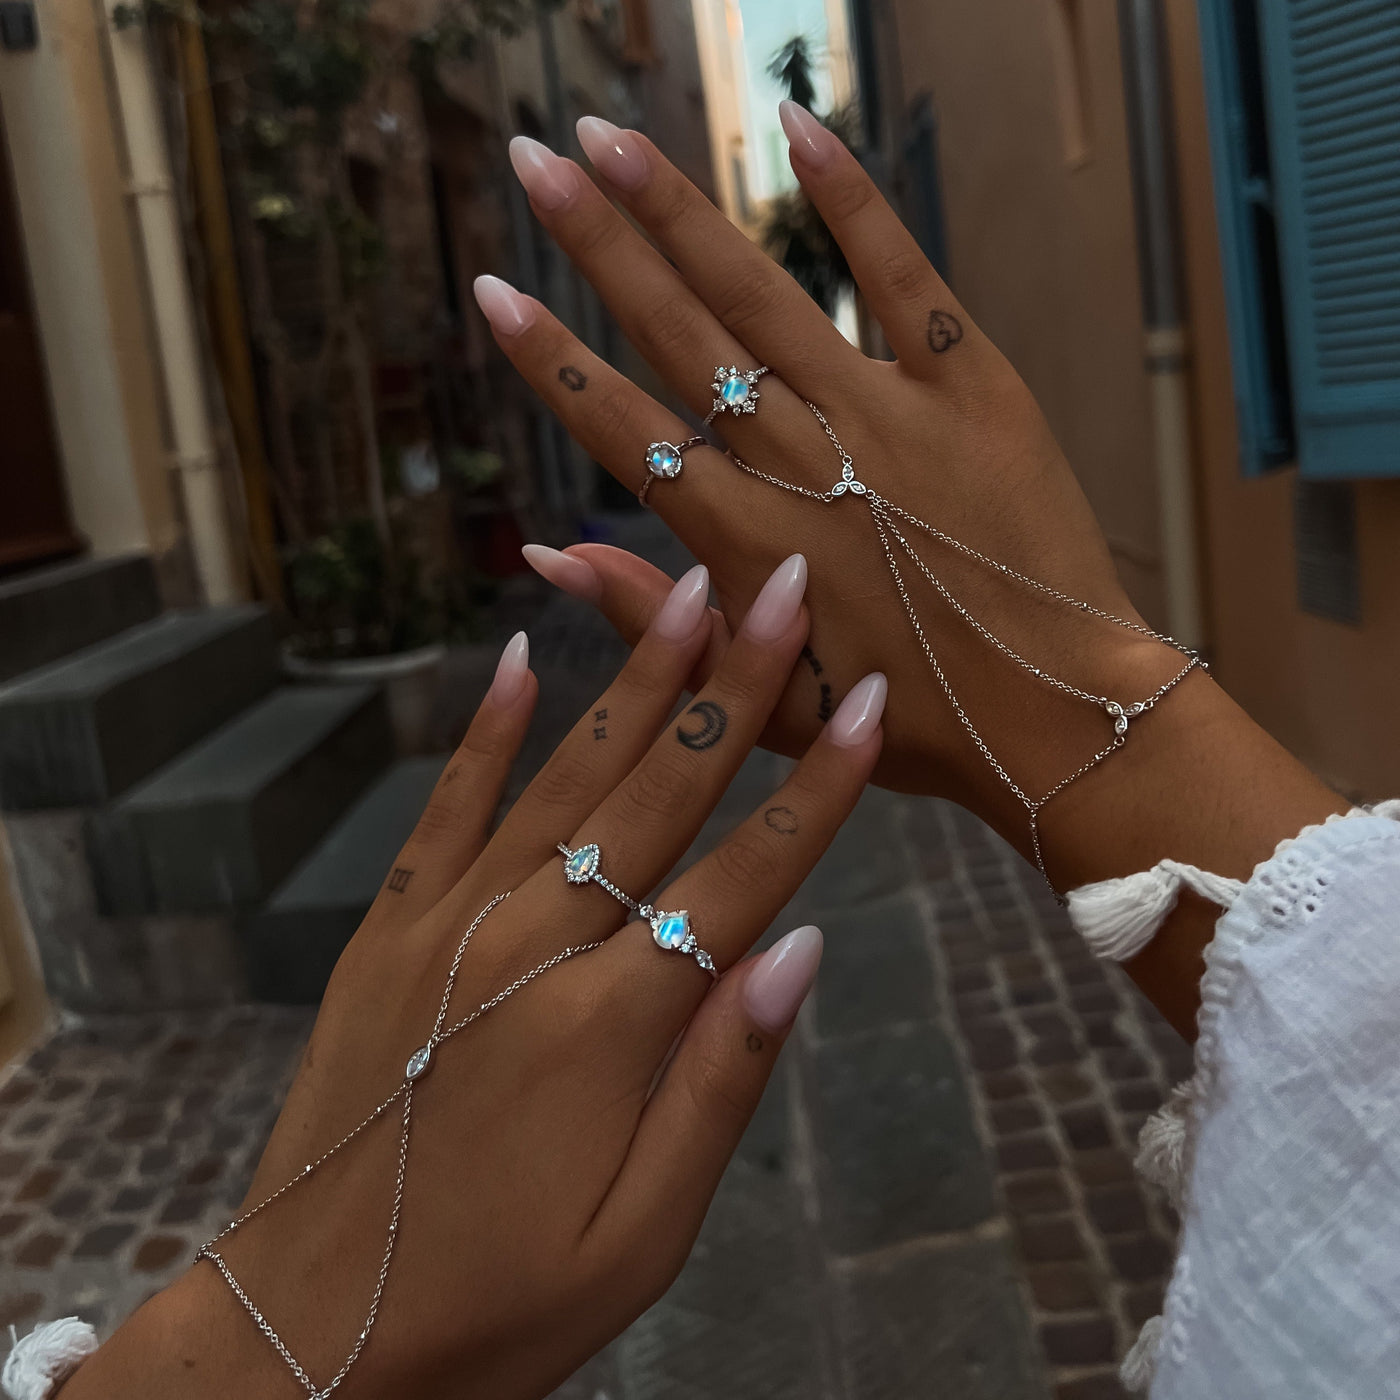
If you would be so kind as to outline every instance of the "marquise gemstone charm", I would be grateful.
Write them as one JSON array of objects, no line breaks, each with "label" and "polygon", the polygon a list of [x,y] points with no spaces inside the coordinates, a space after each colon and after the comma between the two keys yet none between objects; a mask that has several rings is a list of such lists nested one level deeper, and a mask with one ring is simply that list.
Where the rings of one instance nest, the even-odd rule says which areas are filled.
[{"label": "marquise gemstone charm", "polygon": [[673,913],[659,912],[650,920],[654,940],[663,949],[681,951],[684,945],[691,936],[688,911],[678,911]]},{"label": "marquise gemstone charm", "polygon": [[600,848],[595,844],[588,844],[572,852],[565,861],[565,873],[567,881],[573,884],[585,884],[590,881],[598,868],[600,857]]},{"label": "marquise gemstone charm", "polygon": [[410,1056],[405,1069],[405,1078],[410,1081],[416,1080],[424,1074],[429,1066],[431,1055],[431,1045],[424,1045],[418,1049]]}]

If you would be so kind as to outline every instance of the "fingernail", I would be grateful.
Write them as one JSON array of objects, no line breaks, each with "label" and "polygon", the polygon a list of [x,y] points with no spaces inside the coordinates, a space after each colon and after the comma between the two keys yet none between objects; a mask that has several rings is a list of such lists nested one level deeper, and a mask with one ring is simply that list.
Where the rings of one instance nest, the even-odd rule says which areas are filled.
[{"label": "fingernail", "polygon": [[644,148],[633,133],[619,128],[604,119],[594,116],[586,116],[578,120],[576,128],[580,144],[594,167],[613,184],[623,189],[635,190],[648,178],[650,167]]},{"label": "fingernail", "polygon": [[826,128],[805,108],[790,99],[779,103],[780,121],[792,149],[802,163],[814,169],[820,169],[829,163],[841,146],[839,138]]},{"label": "fingernail", "polygon": [[480,275],[473,282],[474,295],[480,308],[493,328],[507,336],[519,335],[535,321],[535,307],[532,299],[523,295],[502,279],[491,275]]},{"label": "fingernail", "polygon": [[550,211],[560,208],[577,193],[579,177],[576,167],[541,143],[527,136],[515,136],[509,144],[509,156],[516,174],[532,201],[543,210]]},{"label": "fingernail", "polygon": [[695,565],[674,586],[654,621],[655,630],[659,636],[674,642],[684,642],[693,635],[706,611],[709,591],[709,575],[704,565]]},{"label": "fingernail", "polygon": [[513,702],[521,692],[528,671],[529,655],[528,637],[523,630],[512,637],[503,650],[488,697],[498,706],[506,706]]},{"label": "fingernail", "polygon": [[749,1016],[762,1028],[771,1031],[782,1031],[793,1021],[815,978],[823,951],[823,934],[816,926],[803,926],[787,934],[759,959],[744,981],[742,999]]},{"label": "fingernail", "polygon": [[602,582],[595,570],[585,561],[544,545],[531,543],[523,546],[521,552],[527,563],[545,580],[570,596],[595,605],[602,596]]},{"label": "fingernail", "polygon": [[798,614],[807,582],[807,564],[804,555],[794,554],[780,564],[761,590],[750,609],[744,623],[744,630],[749,636],[761,641],[775,641],[786,632]]},{"label": "fingernail", "polygon": [[865,741],[879,726],[886,702],[888,689],[886,675],[877,672],[867,676],[857,683],[841,702],[827,724],[826,732],[831,741],[842,746],[854,747]]}]

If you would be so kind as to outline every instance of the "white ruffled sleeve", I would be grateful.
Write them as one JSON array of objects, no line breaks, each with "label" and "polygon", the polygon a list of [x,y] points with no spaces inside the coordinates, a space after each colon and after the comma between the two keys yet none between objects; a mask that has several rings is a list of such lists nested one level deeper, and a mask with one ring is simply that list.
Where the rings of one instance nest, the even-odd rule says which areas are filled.
[{"label": "white ruffled sleeve", "polygon": [[1308,830],[1258,867],[1247,883],[1224,881],[1166,861],[1147,875],[1103,883],[1071,896],[1071,916],[1097,950],[1109,956],[1142,946],[1164,919],[1183,883],[1226,906],[1206,955],[1195,1077],[1144,1130],[1138,1168],[1177,1197],[1183,1219],[1178,1255],[1162,1318],[1153,1320],[1123,1366],[1124,1382],[1158,1400],[1322,1400],[1400,1400],[1400,803],[1388,803]]}]

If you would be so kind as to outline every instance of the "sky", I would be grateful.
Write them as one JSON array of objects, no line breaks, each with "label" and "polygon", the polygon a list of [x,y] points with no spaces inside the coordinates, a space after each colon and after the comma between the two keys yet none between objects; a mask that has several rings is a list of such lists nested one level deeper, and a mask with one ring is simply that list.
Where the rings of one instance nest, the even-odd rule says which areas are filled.
[{"label": "sky", "polygon": [[827,26],[824,0],[739,0],[744,28],[744,47],[748,78],[750,113],[758,168],[755,194],[760,200],[795,185],[787,159],[787,143],[777,119],[777,104],[786,94],[765,70],[779,48],[800,32],[807,37],[817,64],[818,106],[828,102],[830,95],[822,65],[825,49]]}]

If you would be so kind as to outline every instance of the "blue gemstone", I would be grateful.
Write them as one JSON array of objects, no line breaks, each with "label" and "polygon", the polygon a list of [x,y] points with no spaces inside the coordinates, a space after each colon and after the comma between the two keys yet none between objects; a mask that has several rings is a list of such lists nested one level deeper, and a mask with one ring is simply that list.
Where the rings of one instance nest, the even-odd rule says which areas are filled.
[{"label": "blue gemstone", "polygon": [[574,883],[585,883],[597,868],[599,857],[599,848],[591,843],[573,852],[566,862],[565,874],[568,880]]},{"label": "blue gemstone", "polygon": [[670,444],[656,444],[650,451],[647,459],[648,467],[655,475],[665,478],[672,478],[679,474],[682,464],[680,455]]},{"label": "blue gemstone", "polygon": [[721,396],[727,404],[732,405],[740,404],[748,398],[751,386],[745,378],[738,375],[731,375],[726,378],[721,388]]},{"label": "blue gemstone", "polygon": [[660,947],[670,950],[679,949],[689,934],[688,912],[682,911],[664,915],[654,927],[653,932],[654,939]]}]

